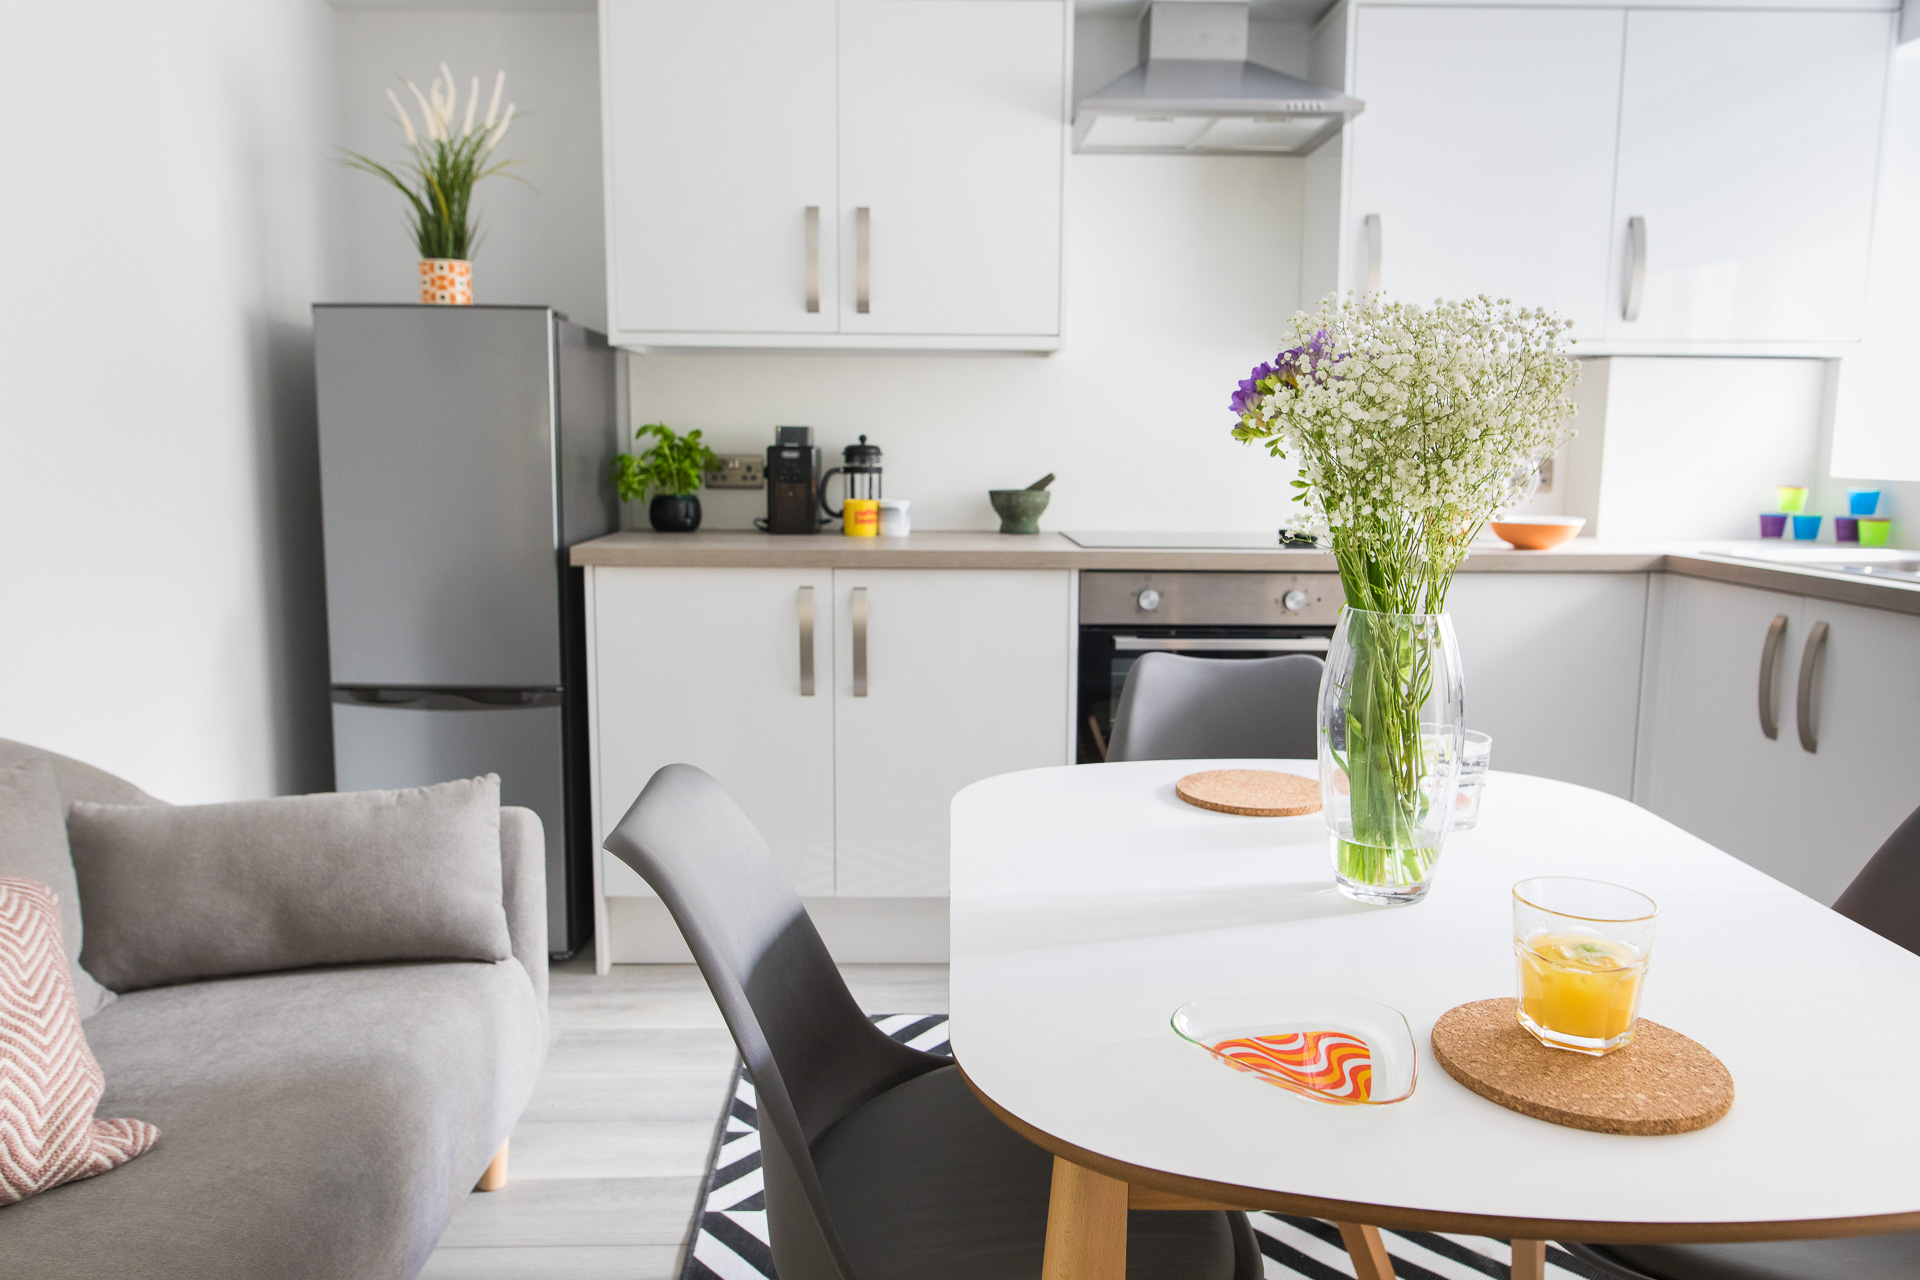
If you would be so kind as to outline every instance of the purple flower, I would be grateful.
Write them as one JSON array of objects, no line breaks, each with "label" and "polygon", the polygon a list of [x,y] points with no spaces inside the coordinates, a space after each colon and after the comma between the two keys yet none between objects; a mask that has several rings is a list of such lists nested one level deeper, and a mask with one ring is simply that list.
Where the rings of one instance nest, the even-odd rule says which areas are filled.
[{"label": "purple flower", "polygon": [[1240,381],[1230,401],[1230,410],[1239,418],[1253,412],[1255,399],[1268,391],[1260,386],[1262,381],[1271,377],[1275,372],[1274,366],[1263,362],[1252,370],[1248,378]]}]

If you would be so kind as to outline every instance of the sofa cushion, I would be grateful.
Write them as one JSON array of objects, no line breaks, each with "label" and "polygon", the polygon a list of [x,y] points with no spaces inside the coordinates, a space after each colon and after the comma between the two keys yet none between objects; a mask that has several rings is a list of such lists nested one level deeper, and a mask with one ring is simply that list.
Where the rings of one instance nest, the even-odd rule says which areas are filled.
[{"label": "sofa cushion", "polygon": [[159,1136],[154,1126],[135,1120],[100,1120],[95,1116],[104,1078],[80,1028],[67,960],[61,948],[59,906],[47,885],[26,879],[0,878],[0,1205],[12,1204],[68,1182],[104,1174],[150,1149]]},{"label": "sofa cushion", "polygon": [[106,1177],[66,1185],[0,1211],[0,1272],[41,1280],[136,1275],[154,1280],[390,1280],[415,1274],[529,1098],[544,1052],[532,984],[517,961],[383,965],[232,978],[128,994],[88,1025],[89,1038],[107,1076],[104,1109],[148,1118],[166,1132],[155,1150]]},{"label": "sofa cushion", "polygon": [[61,944],[68,966],[79,1018],[88,1018],[113,1000],[113,995],[80,966],[83,926],[78,889],[68,843],[64,806],[49,758],[37,751],[0,765],[0,876],[24,878],[48,886],[58,901]]},{"label": "sofa cushion", "polygon": [[322,794],[199,806],[73,804],[67,826],[88,927],[81,962],[105,984],[121,992],[195,979],[344,963],[434,959],[503,960],[511,954],[503,897],[497,776],[402,790]]}]

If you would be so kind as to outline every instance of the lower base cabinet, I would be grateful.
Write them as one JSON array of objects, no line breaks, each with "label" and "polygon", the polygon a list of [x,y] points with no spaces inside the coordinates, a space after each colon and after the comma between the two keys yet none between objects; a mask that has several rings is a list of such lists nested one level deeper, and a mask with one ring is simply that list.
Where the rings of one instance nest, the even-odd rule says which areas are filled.
[{"label": "lower base cabinet", "polygon": [[[948,887],[948,809],[954,792],[994,773],[1069,763],[1072,638],[1071,571],[634,568],[600,566],[589,570],[596,780],[596,846],[660,766],[688,762],[709,771],[740,802],[801,894],[904,898],[944,896]],[[602,889],[609,896],[647,896],[651,890],[622,863],[602,853]]]},{"label": "lower base cabinet", "polygon": [[1576,783],[1626,798],[1632,797],[1649,576],[1629,573],[1464,572],[1455,577],[1448,600],[1466,674],[1466,726],[1492,736],[1492,767]]},{"label": "lower base cabinet", "polygon": [[[1920,617],[1682,576],[1666,575],[1656,581],[1648,672],[1648,725],[1638,799],[1656,813],[1816,899],[1831,903],[1895,827],[1920,801]],[[1770,663],[1768,635],[1778,626]]]}]

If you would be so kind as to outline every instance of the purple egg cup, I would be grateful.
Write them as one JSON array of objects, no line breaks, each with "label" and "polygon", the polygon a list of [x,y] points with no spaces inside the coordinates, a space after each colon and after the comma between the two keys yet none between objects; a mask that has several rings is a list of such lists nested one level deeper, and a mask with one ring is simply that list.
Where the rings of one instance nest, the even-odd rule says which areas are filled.
[{"label": "purple egg cup", "polygon": [[1835,541],[1839,543],[1857,543],[1859,539],[1859,521],[1857,517],[1836,515],[1833,522]]},{"label": "purple egg cup", "polygon": [[1788,517],[1786,513],[1762,513],[1759,518],[1762,538],[1784,538]]}]

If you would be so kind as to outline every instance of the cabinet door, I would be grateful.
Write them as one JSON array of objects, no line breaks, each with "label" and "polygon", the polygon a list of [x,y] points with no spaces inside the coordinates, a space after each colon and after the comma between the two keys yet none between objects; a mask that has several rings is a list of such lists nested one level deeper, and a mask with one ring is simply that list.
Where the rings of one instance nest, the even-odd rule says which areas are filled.
[{"label": "cabinet door", "polygon": [[1920,694],[1920,617],[1810,599],[1803,601],[1801,636],[1785,663],[1783,697],[1793,701],[1806,643],[1817,622],[1829,624],[1823,648],[1817,652],[1811,675],[1810,727],[1817,749],[1808,755],[1799,739],[1797,714],[1783,714],[1782,738],[1788,740],[1801,780],[1776,802],[1795,839],[1799,856],[1795,887],[1830,904],[1898,824],[1920,804]]},{"label": "cabinet door", "polygon": [[[835,743],[836,881],[838,894],[856,896],[940,896],[948,892],[949,806],[956,791],[987,776],[1066,762],[1071,688],[1070,571],[885,570],[836,572]],[[863,693],[856,659],[864,647],[866,675]],[[864,645],[858,611],[865,606]]]},{"label": "cabinet door", "polygon": [[[1813,341],[1858,339],[1868,256],[1883,94],[1895,15],[1879,12],[1633,10],[1628,17],[1607,330],[1609,341]],[[1644,289],[1637,321],[1623,317],[1627,273],[1632,269],[1629,219],[1644,218]]]},{"label": "cabinet door", "polygon": [[[841,330],[850,335],[1054,335],[1060,331],[1067,6],[1057,0],[840,0],[840,148]],[[866,277],[869,310],[862,312],[860,217],[868,218]]]},{"label": "cabinet door", "polygon": [[[1804,852],[1791,824],[1798,809],[1823,806],[1821,798],[1804,794],[1805,778],[1794,739],[1792,674],[1803,634],[1800,597],[1696,579],[1668,575],[1662,584],[1663,603],[1649,640],[1658,649],[1648,763],[1640,802],[1684,829],[1804,892],[1816,887],[1804,874]],[[1777,714],[1778,738],[1767,739],[1758,720],[1762,650],[1775,617],[1788,619],[1769,693]]]},{"label": "cabinet door", "polygon": [[1648,577],[1639,574],[1475,573],[1456,576],[1448,600],[1466,672],[1466,725],[1493,736],[1493,767],[1577,783],[1624,797],[1631,797],[1637,731]]},{"label": "cabinet door", "polygon": [[1366,216],[1379,216],[1380,286],[1395,298],[1419,303],[1483,293],[1553,310],[1574,319],[1578,336],[1597,338],[1604,332],[1608,238],[1625,14],[1617,9],[1367,7],[1357,13],[1355,91],[1367,108],[1348,128],[1351,168],[1349,283],[1363,291],[1368,283]]},{"label": "cabinet door", "polygon": [[[595,567],[593,573],[594,667],[591,676],[596,715],[600,825],[615,824],[657,769],[669,763],[691,763],[713,775],[747,811],[799,893],[830,894],[833,890],[833,705],[830,672],[833,620],[831,572],[811,570]],[[811,697],[802,689],[802,599],[812,592],[816,677]],[[610,895],[650,893],[644,883],[617,859],[603,853],[604,885]],[[595,831],[596,849],[606,832]]]},{"label": "cabinet door", "polygon": [[[836,165],[835,0],[602,0],[602,61],[608,224],[609,317],[617,339],[646,333],[831,333],[838,327],[834,234]],[[807,311],[807,208],[819,209],[819,310]]]}]

